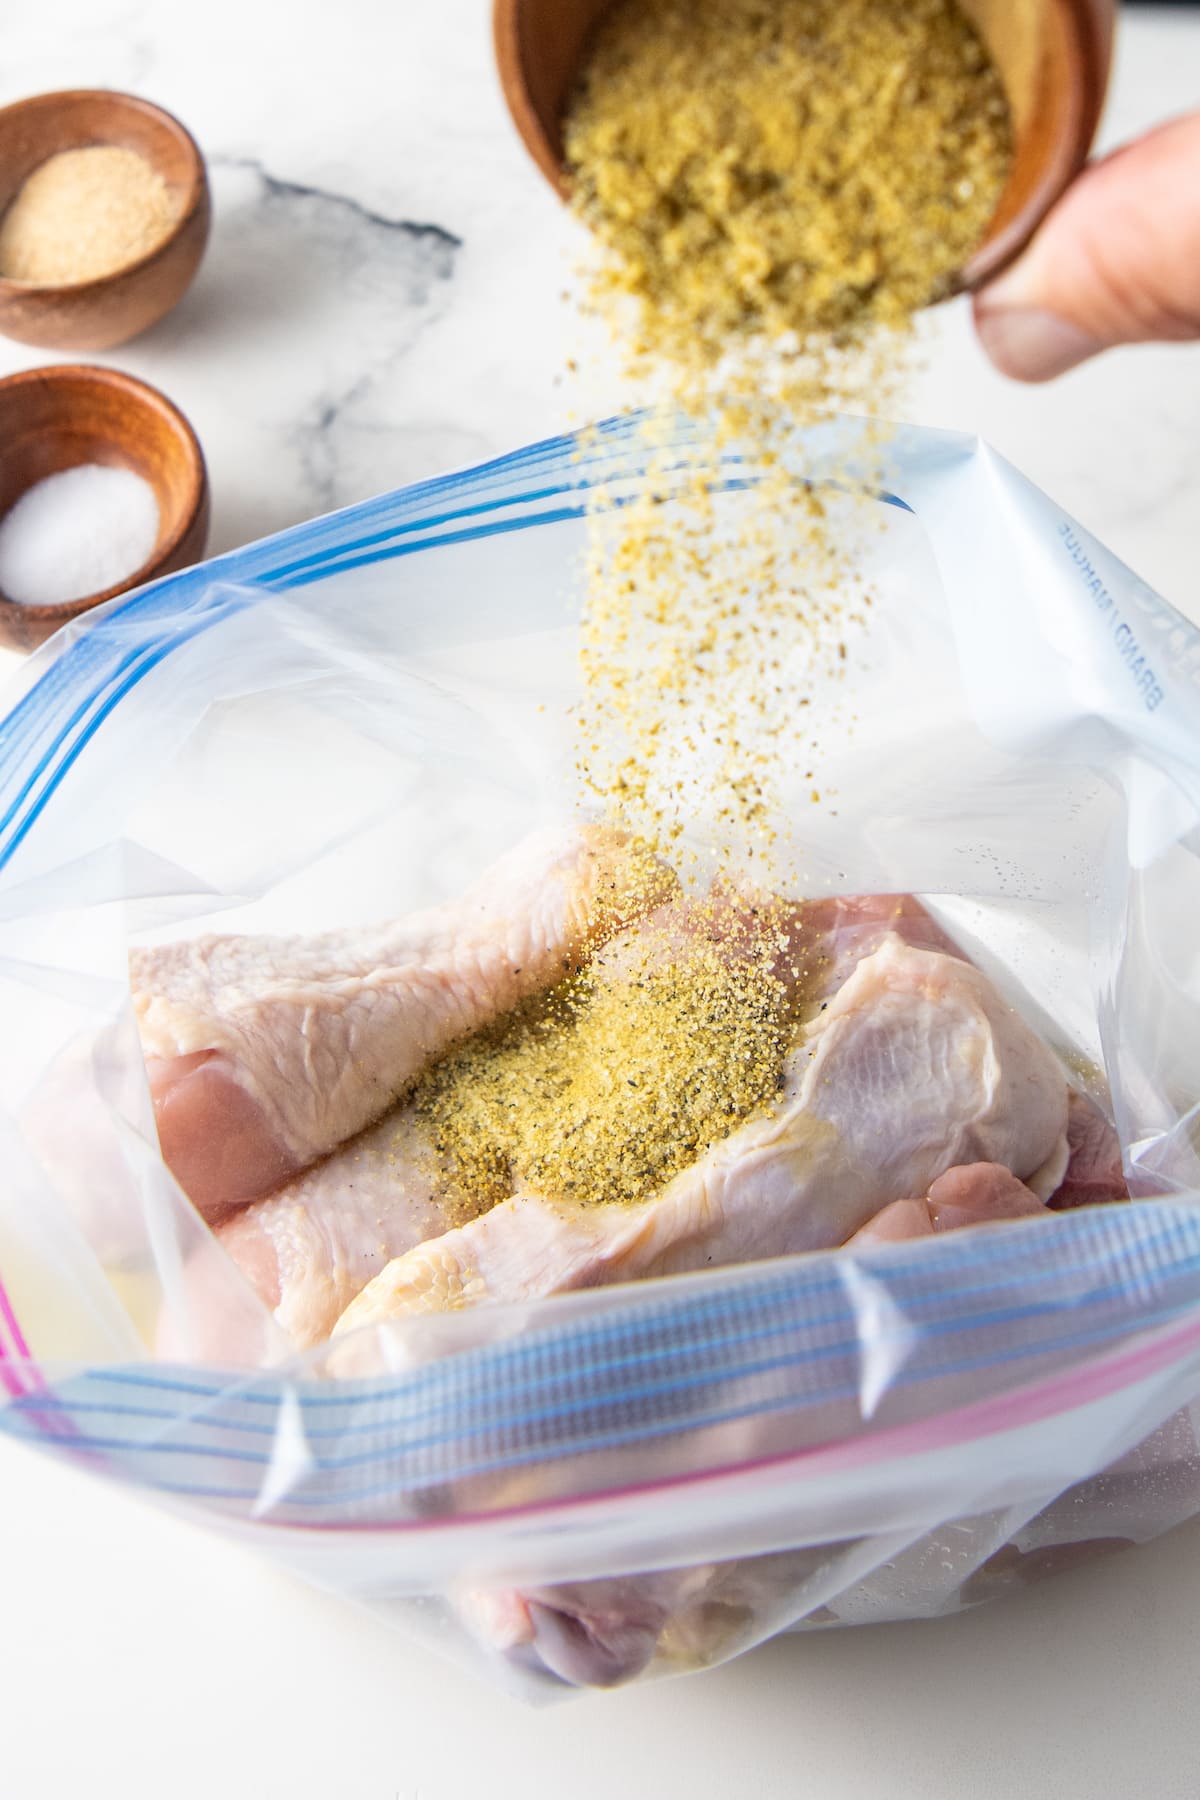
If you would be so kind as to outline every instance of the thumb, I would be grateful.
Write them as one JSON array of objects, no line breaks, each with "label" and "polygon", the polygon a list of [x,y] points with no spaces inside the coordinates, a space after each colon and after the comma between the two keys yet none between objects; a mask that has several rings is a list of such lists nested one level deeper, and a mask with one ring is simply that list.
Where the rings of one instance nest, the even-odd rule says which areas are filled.
[{"label": "thumb", "polygon": [[1126,343],[1200,339],[1200,112],[1171,122],[1085,170],[1057,204],[1020,260],[974,298],[976,328],[985,350],[1002,373],[1030,382],[1055,377],[1103,349]]}]

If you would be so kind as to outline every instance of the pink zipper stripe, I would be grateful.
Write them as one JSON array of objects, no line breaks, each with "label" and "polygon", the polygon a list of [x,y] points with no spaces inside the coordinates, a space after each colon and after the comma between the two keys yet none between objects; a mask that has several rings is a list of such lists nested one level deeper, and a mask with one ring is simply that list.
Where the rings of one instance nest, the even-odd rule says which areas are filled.
[{"label": "pink zipper stripe", "polygon": [[26,1391],[15,1371],[9,1364],[7,1351],[0,1344],[0,1385],[11,1399],[26,1398]]},{"label": "pink zipper stripe", "polygon": [[461,1513],[432,1525],[426,1520],[367,1519],[288,1522],[270,1529],[302,1535],[341,1531],[380,1532],[390,1535],[429,1533],[440,1535],[498,1520],[533,1519],[545,1515],[567,1515],[701,1487],[735,1489],[799,1471],[805,1475],[901,1460],[907,1456],[943,1449],[1044,1421],[1125,1389],[1182,1359],[1182,1353],[1200,1348],[1200,1320],[1125,1351],[1114,1353],[1096,1363],[1036,1383],[1017,1392],[974,1403],[927,1421],[889,1427],[867,1435],[749,1460],[734,1467],[701,1469],[660,1480],[630,1483],[579,1496],[565,1496],[477,1513]]},{"label": "pink zipper stripe", "polygon": [[[869,1435],[751,1460],[733,1468],[698,1470],[662,1481],[629,1484],[591,1494],[500,1509],[481,1515],[463,1514],[439,1523],[435,1533],[488,1520],[581,1510],[698,1486],[733,1486],[772,1477],[792,1468],[815,1474],[891,1461],[1009,1432],[1065,1414],[1137,1384],[1200,1348],[1199,1319],[1083,1366],[924,1421],[890,1427]],[[0,1382],[15,1399],[46,1386],[35,1367],[7,1296],[0,1283],[0,1318],[29,1366],[24,1372],[35,1386],[26,1391],[0,1337]],[[382,1519],[293,1524],[282,1529],[321,1533],[334,1529],[399,1533],[431,1530],[427,1522]],[[73,1423],[36,1414],[48,1435],[70,1443],[79,1435]],[[84,1451],[84,1457],[106,1467],[109,1459]]]},{"label": "pink zipper stripe", "polygon": [[[0,1383],[11,1398],[24,1398],[29,1391],[19,1371],[13,1366],[15,1361],[26,1363],[31,1361],[29,1349],[3,1284],[0,1279]],[[5,1348],[4,1338],[5,1330],[12,1348]]]},{"label": "pink zipper stripe", "polygon": [[2,1281],[0,1279],[0,1317],[7,1327],[9,1336],[17,1356],[23,1360],[28,1360],[30,1356],[29,1348],[17,1320]]},{"label": "pink zipper stripe", "polygon": [[1138,1384],[1200,1346],[1200,1320],[1131,1350],[1007,1394],[1002,1394],[914,1425],[902,1426],[841,1444],[815,1448],[808,1457],[831,1469],[879,1460],[881,1449],[885,1456],[918,1454],[950,1447],[975,1437],[997,1435],[1059,1416]]},{"label": "pink zipper stripe", "polygon": [[[0,1279],[0,1384],[12,1399],[28,1399],[47,1392],[47,1384],[30,1350],[4,1286]],[[57,1413],[31,1408],[25,1410],[25,1417],[34,1421],[45,1436],[71,1445],[80,1436],[72,1420],[63,1420]],[[104,1459],[93,1456],[83,1458],[104,1467]],[[12,1349],[5,1349],[4,1331],[8,1334]]]}]

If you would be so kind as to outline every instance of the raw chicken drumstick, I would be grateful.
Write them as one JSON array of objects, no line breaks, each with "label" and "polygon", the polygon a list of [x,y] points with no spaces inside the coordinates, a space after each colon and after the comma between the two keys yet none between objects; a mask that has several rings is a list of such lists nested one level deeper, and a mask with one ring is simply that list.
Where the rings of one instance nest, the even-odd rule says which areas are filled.
[{"label": "raw chicken drumstick", "polygon": [[[1044,1199],[1055,1190],[1067,1165],[1067,1085],[1056,1059],[977,968],[940,952],[916,949],[890,933],[840,987],[786,1061],[783,1100],[772,1113],[751,1119],[653,1198],[637,1205],[581,1207],[526,1193],[392,1261],[363,1291],[338,1322],[335,1336],[365,1325],[490,1301],[521,1300],[574,1289],[840,1245],[890,1202],[924,1193],[946,1170],[965,1163],[999,1162]],[[337,1373],[359,1373],[357,1353],[348,1344],[337,1356]],[[373,1352],[362,1344],[366,1368]]]},{"label": "raw chicken drumstick", "polygon": [[[634,1680],[669,1642],[677,1659],[683,1643],[697,1667],[730,1653],[732,1646],[721,1641],[730,1621],[757,1621],[752,1641],[767,1633],[771,1605],[778,1606],[788,1590],[779,1568],[790,1560],[807,1575],[822,1555],[819,1549],[531,1589],[468,1590],[457,1596],[458,1611],[471,1633],[491,1651],[573,1685],[607,1687]],[[893,1200],[848,1239],[849,1248],[912,1240],[974,1224],[1047,1215],[1047,1207],[1008,1169],[992,1162],[953,1167],[935,1179],[924,1197]],[[744,1443],[740,1452],[745,1458],[774,1449],[768,1425],[762,1444]],[[736,1601],[732,1612],[718,1603],[722,1598]]]},{"label": "raw chicken drumstick", "polygon": [[613,928],[640,881],[630,879],[628,840],[603,828],[570,828],[536,834],[498,864],[460,900],[383,926],[330,933],[316,938],[209,937],[131,953],[131,980],[163,1157],[203,1217],[211,1223],[280,1186],[381,1116],[424,1064],[452,1043],[560,977],[595,939]]},{"label": "raw chicken drumstick", "polygon": [[[328,1338],[341,1312],[390,1259],[462,1222],[462,1209],[437,1191],[431,1178],[429,1145],[409,1110],[400,1107],[273,1195],[245,1208],[216,1228],[216,1238],[297,1348],[308,1348]],[[218,1296],[193,1292],[193,1314],[201,1334],[194,1351],[214,1361],[241,1360],[248,1347],[230,1339]],[[197,1265],[194,1281],[207,1285],[222,1280],[223,1272],[206,1260]]]},{"label": "raw chicken drumstick", "polygon": [[1124,1173],[1121,1143],[1113,1124],[1093,1099],[1073,1090],[1070,1096],[1068,1127],[1070,1160],[1065,1178],[1051,1200],[1055,1210],[1127,1200],[1130,1196]]},{"label": "raw chicken drumstick", "polygon": [[[328,1338],[339,1316],[367,1283],[394,1257],[463,1223],[475,1209],[447,1191],[426,1126],[412,1101],[400,1106],[272,1196],[251,1205],[217,1229],[218,1239],[297,1347],[309,1347]],[[718,906],[672,900],[648,912],[639,923],[609,940],[592,964],[602,981],[627,981],[629,959],[642,970],[647,944],[663,955],[696,930],[714,930],[721,919],[729,921],[724,948],[731,961],[749,952],[744,904],[731,899]],[[195,1296],[194,1317],[213,1320],[213,1339],[200,1346],[216,1359],[237,1355],[239,1346],[222,1338],[224,1310]],[[776,906],[770,915],[778,928],[787,916],[809,943],[825,942],[825,935],[801,928],[802,909]],[[202,1279],[212,1281],[218,1273],[206,1262]],[[873,931],[876,942],[885,928],[876,916]],[[780,960],[791,961],[780,940]],[[786,984],[786,968],[778,976]]]},{"label": "raw chicken drumstick", "polygon": [[1049,1214],[1044,1201],[1004,1166],[991,1161],[953,1167],[932,1182],[926,1197],[901,1199],[888,1204],[849,1238],[848,1246],[908,1241],[975,1224]]},{"label": "raw chicken drumstick", "polygon": [[[440,1188],[428,1139],[411,1106],[401,1105],[313,1168],[219,1227],[217,1238],[298,1348],[308,1348],[326,1339],[350,1302],[393,1258],[464,1223],[464,1208]],[[861,957],[875,949],[893,926],[910,942],[941,948],[948,942],[930,917],[912,897],[886,895],[795,904],[771,903],[771,930],[782,934],[774,973],[787,987],[791,965],[824,972],[822,991],[833,991]],[[605,979],[618,980],[630,954],[638,961],[647,943],[664,952],[698,927],[707,934],[724,928],[724,950],[731,960],[751,950],[755,937],[746,930],[752,899],[731,893],[693,907],[683,900],[669,901],[608,942],[595,965]],[[195,1295],[194,1316],[202,1332],[212,1322],[199,1350],[217,1360],[238,1358],[243,1347],[229,1338],[219,1295]],[[205,1261],[196,1281],[220,1281],[220,1270]]]}]

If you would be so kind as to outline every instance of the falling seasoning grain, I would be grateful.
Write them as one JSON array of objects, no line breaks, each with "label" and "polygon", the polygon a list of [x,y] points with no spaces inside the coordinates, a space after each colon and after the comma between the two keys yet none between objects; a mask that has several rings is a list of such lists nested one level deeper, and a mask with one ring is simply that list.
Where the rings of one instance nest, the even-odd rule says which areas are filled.
[{"label": "falling seasoning grain", "polygon": [[[612,328],[629,374],[656,408],[630,461],[643,496],[612,515],[606,490],[595,492],[589,523],[588,595],[583,624],[579,767],[585,793],[609,806],[651,843],[668,847],[699,822],[720,858],[770,853],[788,775],[820,754],[803,711],[813,696],[845,678],[872,599],[858,572],[861,541],[882,510],[860,498],[879,487],[879,432],[859,432],[848,464],[826,470],[846,492],[808,484],[794,463],[798,428],[840,411],[886,419],[904,389],[916,312],[945,295],[985,234],[1012,166],[1012,119],[1002,83],[982,37],[953,0],[616,0],[595,30],[564,128],[574,207],[593,235],[587,302]],[[722,455],[732,444],[745,458],[737,473],[759,483],[732,519],[713,501],[728,478]],[[705,422],[704,440],[683,452],[670,424],[675,408]]]}]

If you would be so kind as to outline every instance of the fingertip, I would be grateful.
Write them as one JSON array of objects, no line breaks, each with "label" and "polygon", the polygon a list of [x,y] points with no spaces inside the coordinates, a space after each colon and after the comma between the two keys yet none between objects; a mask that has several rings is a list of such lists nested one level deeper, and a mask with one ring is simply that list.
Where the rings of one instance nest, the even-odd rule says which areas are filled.
[{"label": "fingertip", "polygon": [[1024,383],[1043,383],[1068,372],[1104,348],[1101,341],[1075,324],[1042,307],[996,303],[995,299],[981,297],[975,301],[974,312],[976,331],[983,349],[1000,373]]},{"label": "fingertip", "polygon": [[975,297],[976,328],[986,353],[1004,374],[1026,382],[1050,381],[1104,348],[1149,341],[1186,341],[1200,336],[1200,113],[1170,123],[1090,166],[1068,187],[1019,258]]}]

